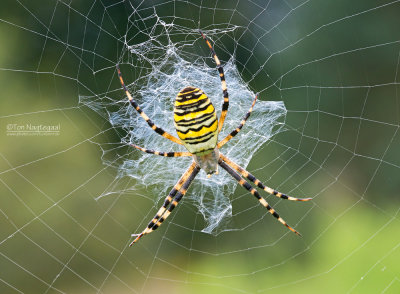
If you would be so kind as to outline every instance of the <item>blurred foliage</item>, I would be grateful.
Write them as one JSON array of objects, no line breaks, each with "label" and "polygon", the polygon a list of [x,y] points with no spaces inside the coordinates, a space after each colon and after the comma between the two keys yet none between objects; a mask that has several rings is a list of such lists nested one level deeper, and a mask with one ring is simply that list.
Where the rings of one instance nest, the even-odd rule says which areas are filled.
[{"label": "blurred foliage", "polygon": [[[205,293],[265,292],[294,293],[400,293],[400,229],[399,225],[400,151],[399,55],[400,49],[399,20],[400,4],[387,1],[267,1],[156,1],[51,1],[3,0],[0,5],[0,81],[2,92],[0,102],[1,135],[0,146],[0,293],[108,293]],[[144,25],[130,30],[129,40],[141,40],[140,31],[150,27],[144,18],[156,11],[158,16],[177,25],[208,29],[219,28],[229,24],[238,25],[237,30],[216,40],[215,47],[222,61],[227,61],[234,52],[239,70],[252,89],[260,92],[261,100],[284,100],[288,113],[285,121],[286,131],[275,137],[255,155],[248,169],[270,186],[299,197],[314,197],[312,203],[289,203],[269,198],[276,209],[303,234],[303,239],[287,232],[239,188],[232,197],[233,209],[232,227],[245,229],[228,231],[214,237],[200,232],[204,225],[193,203],[183,201],[171,217],[171,225],[163,227],[130,249],[126,249],[131,232],[146,225],[159,205],[130,179],[115,181],[116,169],[103,164],[101,144],[120,142],[118,130],[112,129],[107,119],[80,105],[78,96],[106,94],[113,98],[122,96],[115,72],[115,64],[122,59],[128,62],[124,40],[127,26],[138,13],[135,9],[140,9]],[[60,136],[7,136],[7,124],[61,124]],[[118,155],[132,151],[124,146],[115,150]],[[131,67],[131,77],[142,73]],[[192,48],[200,54],[205,54],[200,48]]]}]

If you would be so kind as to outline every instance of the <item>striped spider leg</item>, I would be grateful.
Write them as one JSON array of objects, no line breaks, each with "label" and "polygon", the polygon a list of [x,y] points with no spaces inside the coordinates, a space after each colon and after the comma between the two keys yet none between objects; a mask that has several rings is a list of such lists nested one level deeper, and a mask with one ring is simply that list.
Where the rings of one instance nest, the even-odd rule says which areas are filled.
[{"label": "striped spider leg", "polygon": [[277,191],[276,190],[266,186],[259,180],[246,170],[238,165],[234,162],[222,154],[220,152],[220,158],[224,163],[228,165],[241,175],[241,176],[246,178],[252,182],[257,186],[262,189],[268,193],[272,195],[274,195],[279,198],[285,199],[293,201],[308,201],[312,199],[313,198],[298,198],[292,197]]},{"label": "striped spider leg", "polygon": [[251,114],[254,106],[256,102],[258,95],[259,94],[256,94],[251,106],[249,110],[243,118],[240,123],[238,127],[235,129],[222,140],[217,144],[217,147],[220,148],[239,133],[249,117],[250,117]]},{"label": "striped spider leg", "polygon": [[135,234],[131,235],[136,238],[131,242],[129,246],[131,246],[139,240],[143,236],[152,232],[158,228],[162,223],[169,215],[173,209],[177,206],[179,202],[185,194],[190,185],[200,170],[194,160],[190,166],[173,188],[165,199],[163,204],[154,217],[150,222],[146,228],[139,234]]},{"label": "striped spider leg", "polygon": [[239,184],[247,190],[253,195],[257,198],[261,205],[263,205],[268,211],[271,214],[280,222],[290,230],[300,236],[302,235],[293,228],[287,224],[285,220],[283,220],[275,210],[268,203],[264,198],[260,196],[257,190],[255,189],[236,172],[220,157],[219,164],[222,168],[226,170]]},{"label": "striped spider leg", "polygon": [[141,151],[146,153],[151,154],[167,157],[188,157],[193,155],[189,152],[169,152],[157,151],[149,149],[144,148],[133,144],[129,144],[133,147]]},{"label": "striped spider leg", "polygon": [[182,144],[182,142],[178,139],[161,128],[155,125],[151,119],[146,115],[134,99],[128,90],[123,80],[121,72],[118,63],[116,66],[119,79],[122,86],[129,101],[132,106],[148,124],[156,133],[178,144]]},{"label": "striped spider leg", "polygon": [[215,52],[212,45],[211,44],[205,34],[204,35],[200,29],[199,31],[209,48],[215,61],[217,68],[220,77],[224,100],[223,101],[221,115],[218,122],[218,133],[220,132],[224,123],[227,113],[229,105],[229,97],[227,89],[227,85],[225,79],[224,71],[220,61]]},{"label": "striped spider leg", "polygon": [[243,178],[246,178],[265,191],[280,198],[295,201],[307,201],[312,198],[295,198],[284,194],[266,186],[250,173],[219,152],[219,149],[239,133],[250,116],[257,99],[256,95],[249,110],[240,122],[239,126],[232,131],[222,140],[218,142],[218,137],[226,117],[229,105],[229,98],[223,68],[208,38],[200,31],[202,36],[211,52],[218,69],[224,99],[220,118],[218,119],[213,105],[208,97],[201,89],[190,86],[184,88],[177,95],[174,105],[174,123],[179,139],[173,136],[154,124],[133,99],[124,83],[120,69],[117,64],[118,77],[130,103],[141,116],[156,133],[178,144],[182,144],[188,152],[165,152],[148,149],[132,144],[131,146],[143,152],[166,157],[193,157],[192,163],[164,200],[164,203],[145,229],[139,234],[132,234],[136,238],[131,242],[130,246],[137,242],[141,237],[154,231],[160,226],[178,204],[201,169],[205,171],[207,175],[218,174],[218,165],[225,170],[243,187],[256,197],[261,204],[280,222],[290,230],[298,235],[300,235],[295,229],[288,225],[258,192]]}]

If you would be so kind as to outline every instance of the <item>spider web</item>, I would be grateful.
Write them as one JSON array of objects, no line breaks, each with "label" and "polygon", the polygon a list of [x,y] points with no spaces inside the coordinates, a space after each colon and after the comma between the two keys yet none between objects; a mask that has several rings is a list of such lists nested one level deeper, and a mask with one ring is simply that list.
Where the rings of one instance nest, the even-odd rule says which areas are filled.
[{"label": "spider web", "polygon": [[[0,293],[205,293],[295,293],[400,293],[400,229],[399,225],[400,141],[399,70],[400,66],[399,1],[204,1],[40,1],[6,0],[0,4],[0,68],[2,91],[0,114],[2,129],[0,148],[0,225]],[[152,218],[168,192],[191,162],[186,158],[164,158],[142,154],[128,145],[132,143],[162,151],[183,150],[176,145],[153,133],[127,102],[116,75],[115,65],[120,64],[126,85],[145,111],[155,122],[173,134],[172,103],[177,92],[189,84],[202,88],[220,111],[222,99],[220,81],[208,48],[197,31],[201,28],[211,40],[225,70],[231,102],[223,135],[235,128],[250,106],[256,92],[259,100],[250,119],[241,132],[221,151],[245,167],[267,185],[293,196],[314,198],[311,202],[302,203],[286,201],[263,194],[284,219],[302,233],[302,238],[297,237],[268,214],[251,195],[239,187],[222,171],[208,180],[202,171],[180,204],[161,227],[130,248],[131,234],[141,231]]]},{"label": "spider web", "polygon": [[[185,55],[180,48],[196,46],[194,42],[184,41],[174,44],[171,37],[180,34],[187,36],[194,35],[203,42],[198,30],[186,31],[181,27],[176,33],[175,27],[166,24],[155,14],[148,18],[156,21],[147,40],[138,44],[127,46],[128,50],[138,68],[144,59],[150,66],[148,74],[136,80],[135,85],[143,85],[133,93],[139,97],[138,101],[145,112],[170,133],[174,133],[172,118],[174,100],[177,93],[186,86],[195,85],[211,95],[211,100],[219,104],[222,96],[221,85],[216,69],[198,61],[191,54]],[[103,148],[105,164],[115,166],[118,171],[118,178],[128,177],[135,179],[138,185],[143,185],[149,195],[159,195],[157,202],[166,196],[170,189],[189,166],[192,158],[165,161],[156,156],[135,151],[135,156],[130,152],[122,158],[120,153],[115,152],[116,148]],[[161,150],[185,150],[166,140],[150,130],[147,124],[128,103],[124,94],[122,100],[114,101],[108,97],[86,96],[80,98],[80,102],[107,117],[113,127],[121,129],[126,134],[121,140],[126,144],[139,144],[145,146],[153,146]],[[201,231],[216,234],[227,228],[226,220],[231,217],[232,209],[229,197],[235,190],[236,181],[226,173],[208,180],[206,174],[202,172],[191,188],[191,193],[187,197],[196,203],[197,208],[206,220],[207,226]],[[260,101],[255,108],[248,127],[222,151],[242,166],[247,166],[252,156],[270,137],[281,130],[282,124],[278,122],[278,118],[284,118],[286,111],[283,102],[267,101]],[[247,112],[255,94],[251,92],[241,78],[231,58],[225,65],[226,77],[233,90],[231,96],[231,110],[220,138],[223,138],[238,126],[238,118]],[[118,101],[123,106],[119,109],[110,111]],[[108,193],[97,198],[108,196]],[[162,39],[167,39],[164,45]]]}]

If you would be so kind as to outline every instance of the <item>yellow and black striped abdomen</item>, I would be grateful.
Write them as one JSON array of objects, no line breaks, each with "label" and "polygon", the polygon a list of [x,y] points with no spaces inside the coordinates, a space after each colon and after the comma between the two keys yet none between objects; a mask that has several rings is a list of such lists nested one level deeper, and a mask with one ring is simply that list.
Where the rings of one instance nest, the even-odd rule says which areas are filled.
[{"label": "yellow and black striped abdomen", "polygon": [[192,87],[187,87],[180,91],[177,95],[174,106],[174,123],[178,136],[182,141],[187,150],[194,154],[211,152],[215,147],[217,143],[218,131],[217,133],[218,122],[215,110],[210,100],[207,96],[201,89]]}]

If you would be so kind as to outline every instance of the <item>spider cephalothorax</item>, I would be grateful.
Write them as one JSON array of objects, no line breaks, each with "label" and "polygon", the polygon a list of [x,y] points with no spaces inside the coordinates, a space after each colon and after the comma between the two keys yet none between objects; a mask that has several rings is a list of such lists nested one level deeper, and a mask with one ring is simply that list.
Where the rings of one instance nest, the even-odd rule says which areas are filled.
[{"label": "spider cephalothorax", "polygon": [[202,168],[210,176],[218,173],[218,165],[228,172],[238,183],[256,197],[261,204],[279,221],[289,229],[300,236],[297,231],[287,224],[259,193],[243,178],[246,178],[265,191],[280,198],[296,201],[307,201],[312,198],[297,198],[288,196],[264,185],[250,173],[222,154],[219,149],[232,138],[238,134],[251,114],[254,105],[257,99],[256,95],[250,108],[240,123],[238,127],[218,143],[218,135],[223,125],[229,107],[229,97],[223,68],[211,44],[205,35],[200,31],[203,38],[210,49],[218,70],[224,99],[220,118],[218,119],[213,105],[205,93],[199,88],[188,86],[181,90],[177,95],[174,106],[174,123],[179,139],[168,133],[153,123],[131,96],[125,85],[118,64],[117,67],[118,75],[122,86],[128,98],[130,103],[156,133],[178,144],[184,145],[188,152],[160,152],[133,145],[132,146],[144,152],[169,157],[193,156],[193,162],[175,185],[166,198],[163,205],[149,224],[140,234],[132,234],[136,237],[130,245],[134,244],[143,236],[157,229],[177,205],[198,173]]}]

